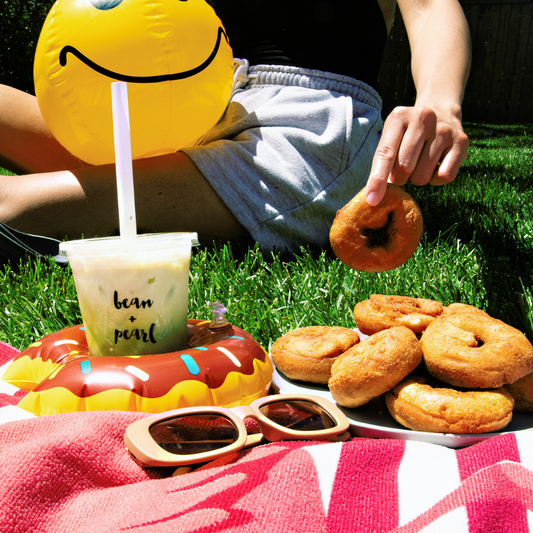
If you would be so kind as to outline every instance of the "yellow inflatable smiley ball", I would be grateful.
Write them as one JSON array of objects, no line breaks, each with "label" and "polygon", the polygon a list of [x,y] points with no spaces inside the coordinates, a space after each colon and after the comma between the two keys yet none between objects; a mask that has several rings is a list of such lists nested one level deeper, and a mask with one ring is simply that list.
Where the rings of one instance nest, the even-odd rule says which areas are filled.
[{"label": "yellow inflatable smiley ball", "polygon": [[34,67],[35,90],[40,109],[46,123],[58,141],[73,154],[89,164],[102,164],[115,162],[114,152],[111,95],[111,82],[122,81],[127,83],[133,160],[168,153],[192,144],[218,122],[227,106],[233,82],[233,54],[221,21],[205,0],[57,0],[44,22],[36,51]]}]

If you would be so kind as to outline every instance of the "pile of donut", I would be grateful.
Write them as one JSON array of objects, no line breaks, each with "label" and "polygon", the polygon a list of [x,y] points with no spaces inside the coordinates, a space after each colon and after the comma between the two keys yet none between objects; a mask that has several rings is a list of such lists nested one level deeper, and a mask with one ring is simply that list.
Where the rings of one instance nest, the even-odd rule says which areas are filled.
[{"label": "pile of donut", "polygon": [[472,306],[459,303],[443,306],[439,301],[401,296],[373,295],[368,299],[356,304],[353,316],[358,330],[368,336],[362,341],[356,331],[344,327],[313,326],[294,329],[275,341],[271,351],[273,361],[278,370],[290,379],[327,384],[334,400],[342,407],[356,408],[385,393],[386,406],[393,418],[403,426],[416,431],[465,434],[500,431],[511,421],[513,410],[533,412],[533,346],[522,332]]}]

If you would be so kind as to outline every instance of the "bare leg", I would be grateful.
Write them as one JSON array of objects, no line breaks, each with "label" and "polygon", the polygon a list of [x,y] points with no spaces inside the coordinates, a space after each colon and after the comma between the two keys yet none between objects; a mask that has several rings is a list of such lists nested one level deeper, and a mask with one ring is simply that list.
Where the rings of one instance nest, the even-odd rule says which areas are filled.
[{"label": "bare leg", "polygon": [[[21,231],[49,236],[61,239],[112,235],[117,233],[118,225],[117,197],[114,164],[97,167],[89,167],[76,170],[18,176],[0,176],[0,221]],[[246,240],[247,233],[195,165],[184,153],[179,153],[135,161],[134,172],[137,224],[140,232],[197,231],[201,242]]]},{"label": "bare leg", "polygon": [[43,172],[88,166],[71,154],[56,141],[42,118],[36,98],[31,95],[4,85],[0,85],[0,166],[17,173],[38,172]]}]

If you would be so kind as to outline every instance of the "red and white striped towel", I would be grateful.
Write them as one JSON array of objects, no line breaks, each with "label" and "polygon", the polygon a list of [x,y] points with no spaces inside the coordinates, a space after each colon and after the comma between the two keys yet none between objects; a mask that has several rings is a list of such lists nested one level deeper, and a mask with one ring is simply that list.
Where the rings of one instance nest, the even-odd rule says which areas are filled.
[{"label": "red and white striped towel", "polygon": [[[37,418],[17,408],[16,404],[25,393],[0,381],[0,532],[99,532],[138,531],[204,533],[216,532],[403,532],[504,533],[529,531],[533,508],[533,431],[498,436],[464,449],[456,450],[422,442],[357,438],[345,443],[284,442],[268,444],[230,456],[181,476],[167,478],[170,472],[164,469],[141,470],[130,458],[124,448],[123,435],[127,426],[144,414],[127,412],[96,412],[63,414]],[[16,355],[17,351],[6,345],[0,345],[0,367]]]}]

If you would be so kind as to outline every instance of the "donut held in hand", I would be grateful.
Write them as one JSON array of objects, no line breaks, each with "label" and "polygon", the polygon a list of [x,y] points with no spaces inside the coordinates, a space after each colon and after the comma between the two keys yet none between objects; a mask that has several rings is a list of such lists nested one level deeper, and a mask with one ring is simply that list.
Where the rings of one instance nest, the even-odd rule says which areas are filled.
[{"label": "donut held in hand", "polygon": [[358,333],[348,328],[323,326],[310,326],[293,330],[276,340],[272,346],[271,353],[274,364],[280,371],[290,379],[316,383],[327,384],[331,374],[331,368],[337,357],[359,342],[359,337]]},{"label": "donut held in hand", "polygon": [[368,272],[381,272],[394,269],[406,262],[415,252],[419,244],[423,229],[422,213],[413,198],[401,188],[389,183],[384,197],[378,206],[371,206],[366,202],[365,189],[361,190],[351,201],[338,211],[330,232],[330,242],[335,255],[345,264],[353,269]]},{"label": "donut held in hand", "polygon": [[404,326],[416,333],[423,332],[431,322],[443,313],[443,305],[437,301],[426,299],[392,295],[380,295],[372,294],[369,299],[357,303],[354,309],[354,318],[358,329],[367,336],[395,326]]},{"label": "donut held in hand", "polygon": [[511,420],[514,402],[512,396],[503,388],[487,391],[467,391],[463,392],[447,388],[433,388],[425,378],[413,376],[402,381],[386,394],[386,405],[393,418],[403,426],[416,431],[444,433],[475,434],[499,431],[506,427]]},{"label": "donut held in hand", "polygon": [[461,313],[444,316],[433,321],[421,336],[421,342],[426,366],[432,376],[450,385],[468,388],[496,388],[512,383],[533,371],[533,347],[523,333],[499,320],[493,318],[481,313]]},{"label": "donut held in hand", "polygon": [[328,385],[333,398],[339,405],[352,408],[357,407],[384,393],[399,382],[419,365],[422,360],[423,353],[419,342],[414,333],[407,328],[401,326],[385,330],[368,337],[358,344],[337,358],[332,367],[331,376]]}]

